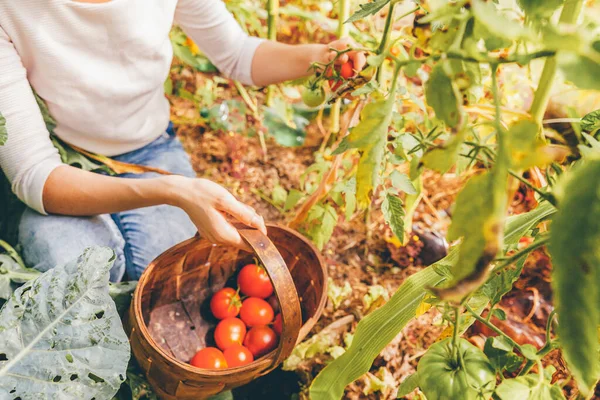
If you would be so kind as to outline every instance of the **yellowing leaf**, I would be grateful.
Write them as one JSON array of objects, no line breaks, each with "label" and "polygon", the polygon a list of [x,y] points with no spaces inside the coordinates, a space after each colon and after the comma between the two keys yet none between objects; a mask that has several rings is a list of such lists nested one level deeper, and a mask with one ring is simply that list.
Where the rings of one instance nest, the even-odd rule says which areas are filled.
[{"label": "yellowing leaf", "polygon": [[558,146],[546,145],[541,135],[541,126],[535,122],[530,120],[521,120],[512,125],[507,132],[507,142],[510,154],[512,167],[516,169],[527,169],[534,166],[543,166],[562,158],[568,154],[568,149]]},{"label": "yellowing leaf", "polygon": [[388,128],[391,122],[392,114],[392,110],[395,98],[395,92],[393,89],[386,100],[379,100],[369,104],[365,107],[361,113],[361,121],[342,142],[333,154],[338,154],[346,150],[353,148],[357,149],[362,152],[359,162],[356,176],[357,186],[356,197],[359,208],[366,208],[370,203],[373,191],[378,184],[387,141]]}]

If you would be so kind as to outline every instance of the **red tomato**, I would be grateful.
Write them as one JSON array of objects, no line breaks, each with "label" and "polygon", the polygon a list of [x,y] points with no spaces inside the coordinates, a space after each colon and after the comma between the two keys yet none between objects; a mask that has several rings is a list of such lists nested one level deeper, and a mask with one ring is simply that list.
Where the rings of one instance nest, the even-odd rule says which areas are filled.
[{"label": "red tomato", "polygon": [[214,338],[217,345],[221,350],[225,350],[230,347],[237,344],[242,345],[246,332],[246,325],[238,318],[227,318],[221,321],[220,321],[215,330],[214,334]]},{"label": "red tomato", "polygon": [[209,369],[223,369],[228,368],[228,365],[224,355],[219,349],[212,347],[208,347],[198,351],[190,361],[191,365],[198,368]]},{"label": "red tomato", "polygon": [[252,353],[255,358],[265,355],[276,348],[278,344],[278,338],[276,333],[270,328],[266,326],[258,326],[251,328],[246,337],[243,345]]},{"label": "red tomato", "polygon": [[241,306],[241,301],[238,293],[233,288],[223,288],[214,294],[210,302],[211,313],[212,312],[216,319],[222,319],[236,317],[239,313]]},{"label": "red tomato", "polygon": [[270,304],[276,314],[280,312],[280,307],[278,299],[273,295],[266,299],[266,301]]},{"label": "red tomato", "polygon": [[274,316],[274,312],[269,303],[262,299],[254,297],[251,297],[243,301],[241,310],[240,311],[240,317],[248,327],[270,324]]},{"label": "red tomato", "polygon": [[335,92],[342,84],[341,80],[337,80],[333,77],[335,76],[333,70],[333,68],[327,68],[325,72],[325,77],[330,78],[328,81],[329,86],[332,92]]},{"label": "red tomato", "polygon": [[230,368],[241,366],[249,364],[255,360],[251,352],[245,347],[241,345],[235,345],[230,347],[224,351],[224,356],[226,360],[229,367]]},{"label": "red tomato", "polygon": [[281,314],[277,314],[275,317],[273,324],[273,330],[280,336],[281,336],[282,330],[282,318]]},{"label": "red tomato", "polygon": [[256,297],[264,299],[270,296],[273,292],[273,286],[267,273],[263,268],[253,264],[249,264],[241,269],[237,280],[240,291],[247,296]]},{"label": "red tomato", "polygon": [[355,74],[353,62],[350,60],[340,66],[340,76],[345,79],[348,79],[354,76]]}]

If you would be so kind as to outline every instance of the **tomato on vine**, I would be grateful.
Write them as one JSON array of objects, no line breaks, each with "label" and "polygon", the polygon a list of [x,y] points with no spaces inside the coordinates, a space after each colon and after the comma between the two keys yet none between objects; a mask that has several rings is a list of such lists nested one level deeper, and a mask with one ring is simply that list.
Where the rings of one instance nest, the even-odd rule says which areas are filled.
[{"label": "tomato on vine", "polygon": [[242,268],[238,276],[237,281],[241,293],[248,296],[264,299],[273,294],[273,286],[269,277],[265,269],[255,264],[248,264]]},{"label": "tomato on vine", "polygon": [[221,321],[220,321],[215,330],[214,334],[214,338],[217,345],[221,350],[225,350],[235,345],[240,345],[242,344],[246,334],[246,326],[243,321],[238,318],[227,318]]},{"label": "tomato on vine", "polygon": [[317,107],[322,104],[325,100],[325,93],[321,86],[315,87],[306,87],[302,93],[302,99],[305,104],[310,107]]},{"label": "tomato on vine", "polygon": [[486,355],[481,350],[462,338],[458,339],[457,351],[455,354],[452,339],[448,338],[432,345],[418,363],[417,370],[420,388],[429,400],[457,399],[469,400],[488,399],[494,391],[496,384],[496,374]]},{"label": "tomato on vine", "polygon": [[340,76],[345,79],[349,79],[353,77],[355,75],[354,66],[353,62],[350,60],[341,65],[340,70]]},{"label": "tomato on vine", "polygon": [[274,315],[273,309],[268,302],[262,299],[254,297],[250,297],[243,302],[240,313],[240,317],[245,324],[250,327],[261,325],[268,325],[273,321]]},{"label": "tomato on vine", "polygon": [[215,318],[220,319],[235,317],[239,314],[242,303],[238,293],[233,288],[223,288],[214,294],[210,302],[210,309]]},{"label": "tomato on vine", "polygon": [[190,364],[195,367],[207,369],[223,369],[228,368],[228,365],[224,355],[219,349],[212,347],[208,347],[198,351],[190,361]]}]

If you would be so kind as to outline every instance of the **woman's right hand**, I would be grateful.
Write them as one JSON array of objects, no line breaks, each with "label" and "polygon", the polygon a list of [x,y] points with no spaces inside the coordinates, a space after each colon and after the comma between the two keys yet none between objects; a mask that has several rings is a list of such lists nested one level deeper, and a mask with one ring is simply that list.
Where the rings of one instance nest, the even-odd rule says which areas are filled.
[{"label": "woman's right hand", "polygon": [[163,178],[169,187],[169,204],[182,208],[187,213],[198,229],[199,235],[214,243],[230,245],[249,251],[251,250],[247,243],[243,240],[237,230],[229,220],[238,221],[250,227],[256,228],[266,235],[267,231],[263,218],[251,207],[239,201],[228,191],[223,187],[209,180],[200,178],[190,178],[182,176],[168,176]]}]

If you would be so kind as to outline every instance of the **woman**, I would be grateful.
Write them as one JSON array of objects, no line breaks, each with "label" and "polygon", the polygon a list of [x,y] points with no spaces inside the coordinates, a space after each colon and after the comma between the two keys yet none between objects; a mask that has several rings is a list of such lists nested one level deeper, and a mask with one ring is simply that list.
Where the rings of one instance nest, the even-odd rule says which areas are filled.
[{"label": "woman", "polygon": [[[240,202],[221,186],[205,179],[197,179],[187,156],[169,126],[169,105],[163,93],[163,84],[169,72],[172,54],[169,32],[174,20],[193,39],[223,74],[247,84],[262,86],[306,76],[311,62],[328,62],[336,55],[332,48],[344,49],[349,42],[342,40],[325,45],[289,45],[248,37],[219,0],[2,0],[0,4],[0,112],[6,120],[9,141],[0,148],[0,166],[10,181],[14,192],[29,207],[20,221],[19,238],[26,264],[43,271],[76,257],[88,245],[105,245],[114,249],[117,255],[110,280],[137,279],[151,260],[166,249],[198,232],[211,241],[247,248],[237,231],[228,220],[236,220],[266,232],[264,221],[252,208]],[[44,99],[57,123],[55,134],[65,141],[89,151],[113,157],[117,160],[160,168],[177,175],[159,176],[152,173],[111,177],[84,171],[63,164],[50,140],[31,88]],[[358,70],[365,64],[364,54],[351,52],[338,59],[343,63],[350,57]]]}]

